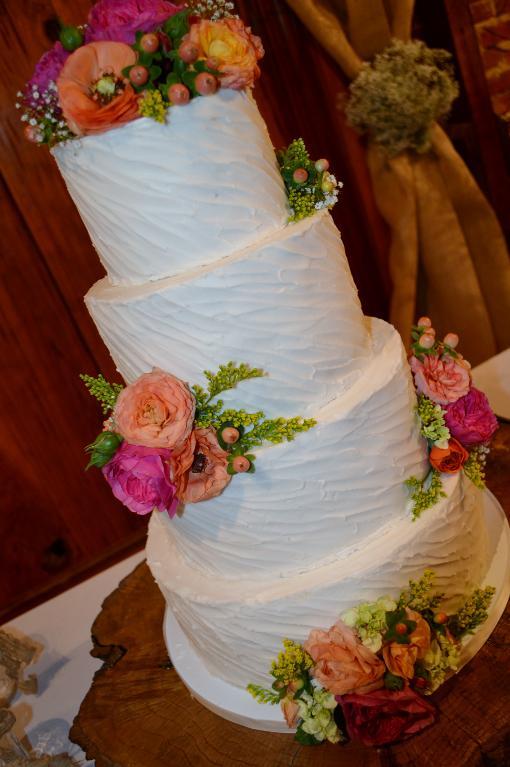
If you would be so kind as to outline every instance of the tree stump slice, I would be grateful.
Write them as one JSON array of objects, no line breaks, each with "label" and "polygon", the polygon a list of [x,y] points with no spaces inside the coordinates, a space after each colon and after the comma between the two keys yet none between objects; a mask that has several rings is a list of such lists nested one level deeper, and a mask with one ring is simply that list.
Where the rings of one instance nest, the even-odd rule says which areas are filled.
[{"label": "tree stump slice", "polygon": [[[219,718],[192,698],[169,661],[162,631],[165,603],[147,566],[144,562],[133,571],[106,600],[92,627],[93,655],[104,660],[103,667],[97,672],[71,729],[71,737],[99,767],[311,767],[493,767],[510,766],[510,606],[486,644],[462,671],[443,685],[431,698],[439,710],[438,723],[407,741],[379,749],[369,749],[354,743],[338,747],[328,743],[314,747],[300,746],[291,735],[257,732]],[[504,424],[495,438],[487,472],[488,482],[509,515],[510,508],[510,424]]]}]

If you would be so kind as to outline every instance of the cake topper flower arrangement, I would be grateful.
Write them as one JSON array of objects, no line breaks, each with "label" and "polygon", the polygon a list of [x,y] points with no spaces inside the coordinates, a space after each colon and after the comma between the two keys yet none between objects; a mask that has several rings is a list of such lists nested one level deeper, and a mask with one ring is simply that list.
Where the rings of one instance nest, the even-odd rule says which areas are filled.
[{"label": "cake topper flower arrangement", "polygon": [[258,63],[264,53],[261,42],[241,20],[231,14],[233,4],[224,0],[208,0],[177,5],[166,0],[100,0],[91,9],[86,24],[81,27],[62,27],[59,41],[41,57],[31,79],[18,95],[17,107],[21,110],[27,138],[34,143],[51,145],[79,136],[101,133],[143,116],[165,123],[168,108],[187,104],[194,97],[213,95],[219,88],[242,89],[251,87],[260,74]]},{"label": "cake topper flower arrangement", "polygon": [[463,470],[466,476],[480,489],[484,488],[484,469],[490,441],[498,427],[498,423],[485,394],[472,385],[470,363],[456,350],[460,339],[456,333],[447,333],[442,341],[438,341],[430,318],[422,316],[412,330],[412,351],[410,363],[418,396],[417,409],[422,436],[428,441],[430,470],[423,481],[412,476],[407,482],[413,503],[412,512],[414,519],[444,495],[441,479],[441,474],[453,474]]},{"label": "cake topper flower arrangement", "polygon": [[130,385],[110,384],[100,375],[96,378],[86,375],[81,376],[91,394],[102,404],[103,411],[108,417],[104,424],[104,429],[87,449],[90,454],[89,466],[100,468],[115,496],[132,512],[143,515],[154,511],[165,511],[173,518],[180,504],[204,501],[219,495],[229,483],[234,475],[255,472],[255,456],[251,451],[265,443],[276,444],[294,439],[295,435],[308,430],[317,423],[312,419],[294,418],[266,419],[262,411],[252,413],[225,407],[218,395],[246,380],[265,375],[261,369],[229,362],[214,373],[205,370],[207,389],[197,385],[191,387],[171,374],[156,368],[142,375]]},{"label": "cake topper flower arrangement", "polygon": [[476,589],[462,601],[455,613],[448,614],[440,607],[445,594],[433,593],[434,572],[427,569],[418,581],[410,580],[408,588],[396,599],[386,596],[356,606],[346,612],[327,630],[313,629],[302,645],[288,639],[283,640],[284,649],[272,664],[270,673],[274,680],[270,689],[249,683],[247,690],[260,703],[279,704],[288,726],[296,729],[295,739],[306,745],[316,745],[326,740],[333,743],[355,740],[367,746],[380,746],[406,739],[434,723],[437,715],[435,707],[422,696],[432,693],[450,676],[458,670],[461,660],[462,641],[485,621],[495,589],[491,586]]}]

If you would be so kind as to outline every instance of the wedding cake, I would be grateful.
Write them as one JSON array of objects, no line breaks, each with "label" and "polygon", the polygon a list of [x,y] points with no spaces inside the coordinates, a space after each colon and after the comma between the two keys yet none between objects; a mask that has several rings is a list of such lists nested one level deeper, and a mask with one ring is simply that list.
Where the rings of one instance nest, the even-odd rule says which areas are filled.
[{"label": "wedding cake", "polygon": [[[221,491],[208,493],[203,501],[153,512],[149,527],[146,559],[192,651],[212,676],[243,691],[249,682],[267,686],[268,670],[284,636],[302,643],[317,626],[327,627],[360,603],[374,603],[382,594],[395,595],[430,568],[449,608],[455,609],[464,595],[483,583],[491,560],[482,493],[461,471],[441,473],[441,490],[425,512],[413,515],[408,480],[421,484],[430,470],[429,446],[417,417],[415,386],[400,337],[389,324],[363,315],[338,231],[324,203],[309,216],[294,215],[288,184],[250,90],[251,78],[209,93],[185,78],[197,59],[185,49],[198,41],[191,34],[202,24],[228,24],[221,20],[187,22],[179,51],[185,63],[180,81],[167,81],[193,92],[180,102],[177,90],[164,121],[146,112],[134,119],[121,119],[108,130],[82,129],[74,105],[59,99],[67,125],[78,137],[56,143],[51,150],[107,274],[86,294],[85,303],[129,390],[152,371],[165,371],[186,384],[207,385],[205,371],[236,360],[266,373],[244,379],[221,395],[226,408],[261,411],[270,419],[306,419],[307,428],[284,441],[260,446],[255,474],[235,465]],[[112,35],[89,39],[94,17],[88,27],[89,40],[65,59],[57,85],[62,92],[65,78],[78,80],[69,63],[100,40],[126,40]],[[261,45],[237,20],[229,19],[230,28],[249,49],[252,79],[256,74]],[[205,69],[193,73],[221,79],[239,74],[220,63],[222,47],[212,45]],[[135,45],[139,62],[151,54],[148,30],[163,22],[156,18],[151,26],[139,27]],[[122,432],[120,411],[115,409],[104,433]],[[424,354],[434,341],[426,325],[420,330]],[[125,42],[125,66],[140,69]],[[316,164],[320,182],[327,170],[326,161]],[[116,98],[124,99],[130,86],[123,85]],[[190,472],[200,473],[196,453]],[[92,51],[99,60],[105,48]],[[303,182],[294,170],[295,186]]]}]

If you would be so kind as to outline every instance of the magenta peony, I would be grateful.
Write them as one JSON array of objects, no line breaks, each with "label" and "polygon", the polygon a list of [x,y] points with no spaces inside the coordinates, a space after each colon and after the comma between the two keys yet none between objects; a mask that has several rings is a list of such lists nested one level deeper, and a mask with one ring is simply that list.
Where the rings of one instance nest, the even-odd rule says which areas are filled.
[{"label": "magenta peony", "polygon": [[436,717],[436,709],[409,687],[399,691],[391,691],[387,689],[380,689],[368,694],[351,694],[335,697],[342,708],[349,736],[367,746],[380,746],[408,738],[433,723]]},{"label": "magenta peony", "polygon": [[52,49],[43,54],[36,66],[32,77],[25,87],[25,98],[31,106],[37,106],[39,99],[34,100],[33,95],[34,90],[40,94],[47,90],[50,82],[56,82],[65,62],[70,54],[63,47],[60,42],[56,42]]},{"label": "magenta peony", "polygon": [[455,402],[448,405],[445,410],[445,422],[451,433],[464,447],[471,447],[489,441],[499,426],[485,394],[472,386],[467,394]]},{"label": "magenta peony", "polygon": [[169,461],[171,454],[170,450],[162,448],[150,448],[131,444],[123,442],[111,460],[102,468],[102,472],[112,489],[114,496],[119,500],[131,511],[140,515],[148,514],[154,510],[167,512],[171,518],[175,515],[179,502],[175,493],[175,485],[171,482]]},{"label": "magenta peony", "polygon": [[422,393],[431,400],[442,405],[446,405],[457,400],[468,392],[470,385],[470,375],[468,369],[450,357],[440,358],[435,355],[426,355],[422,361],[415,357],[411,357],[410,362],[418,392]]},{"label": "magenta peony", "polygon": [[153,30],[184,7],[165,0],[100,0],[90,10],[85,38],[86,43],[103,40],[115,41],[134,44],[137,31],[149,32]]}]

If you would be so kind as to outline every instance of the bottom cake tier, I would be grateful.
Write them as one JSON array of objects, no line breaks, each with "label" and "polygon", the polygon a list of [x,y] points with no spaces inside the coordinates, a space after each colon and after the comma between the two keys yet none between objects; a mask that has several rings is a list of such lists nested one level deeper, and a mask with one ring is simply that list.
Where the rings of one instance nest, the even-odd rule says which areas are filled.
[{"label": "bottom cake tier", "polygon": [[210,674],[236,687],[245,688],[248,682],[265,685],[269,682],[268,668],[281,647],[282,637],[302,642],[313,628],[329,628],[344,611],[362,602],[374,600],[383,595],[397,596],[411,578],[420,578],[427,567],[435,571],[437,590],[445,593],[451,607],[465,594],[482,583],[488,569],[490,550],[483,494],[459,474],[444,478],[445,498],[414,521],[409,516],[390,522],[359,544],[341,552],[338,558],[281,578],[238,580],[215,578],[200,573],[183,559],[174,543],[171,525],[167,525],[159,514],[154,513],[150,523],[147,547],[147,561],[168,605],[190,644]]}]

